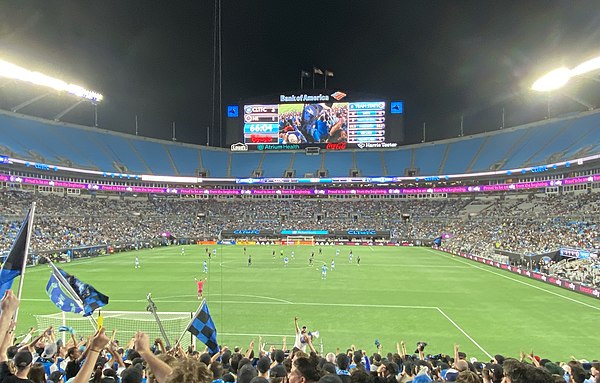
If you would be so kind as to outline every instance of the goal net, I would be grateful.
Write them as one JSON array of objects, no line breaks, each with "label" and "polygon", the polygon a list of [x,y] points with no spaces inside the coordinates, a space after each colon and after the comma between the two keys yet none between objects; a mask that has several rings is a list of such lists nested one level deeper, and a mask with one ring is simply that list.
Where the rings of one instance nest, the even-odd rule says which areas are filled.
[{"label": "goal net", "polygon": [[[106,311],[102,311],[103,321],[103,327],[107,328],[107,333],[116,330],[115,339],[119,340],[119,344],[124,347],[135,334],[138,330],[148,334],[151,343],[157,338],[163,338],[159,328],[152,313],[148,312]],[[87,336],[94,333],[95,329],[91,321],[87,318],[76,314],[64,312],[45,315],[34,315],[35,317],[38,329],[45,329],[53,325],[55,332],[59,326],[67,326],[72,327],[77,335]],[[193,313],[187,312],[157,312],[158,316],[170,342],[173,346],[189,323]],[[196,338],[190,333],[186,333],[181,343],[184,348],[193,343]]]},{"label": "goal net", "polygon": [[285,244],[288,245],[314,245],[315,241],[314,236],[288,236],[287,235]]}]

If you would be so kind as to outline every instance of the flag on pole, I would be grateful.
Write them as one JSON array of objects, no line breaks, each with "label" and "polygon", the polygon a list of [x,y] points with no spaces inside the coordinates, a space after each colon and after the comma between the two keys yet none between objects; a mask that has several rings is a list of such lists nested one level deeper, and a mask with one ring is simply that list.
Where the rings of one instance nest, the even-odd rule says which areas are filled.
[{"label": "flag on pole", "polygon": [[325,70],[324,74],[326,75],[324,76],[330,77],[334,77],[334,73],[332,71],[326,70]]},{"label": "flag on pole", "polygon": [[51,274],[49,280],[47,284],[46,289],[47,294],[52,302],[62,311],[66,312],[79,313],[84,310],[79,306],[77,302],[62,291],[60,282],[53,273]]},{"label": "flag on pole", "polygon": [[28,245],[30,232],[29,227],[32,221],[32,210],[30,210],[20,228],[16,238],[7,257],[0,270],[0,298],[4,296],[5,291],[11,288],[13,281],[17,276],[21,275],[27,262]]},{"label": "flag on pole", "polygon": [[313,73],[315,74],[322,75],[324,74],[322,70],[318,68],[314,67],[313,68]]},{"label": "flag on pole", "polygon": [[309,72],[305,70],[301,70],[301,77],[307,78],[310,77],[310,73]]},{"label": "flag on pole", "polygon": [[79,301],[78,304],[83,310],[85,316],[91,315],[95,309],[105,306],[109,302],[109,297],[96,290],[93,286],[83,282],[74,276],[69,274],[63,270],[52,265],[53,269],[53,275],[60,286],[60,287],[69,292],[73,299]]},{"label": "flag on pole", "polygon": [[195,336],[207,346],[210,354],[213,355],[219,352],[220,348],[217,342],[217,333],[215,325],[212,319],[207,305],[205,300],[203,300],[201,305],[195,316],[188,326],[187,330]]}]

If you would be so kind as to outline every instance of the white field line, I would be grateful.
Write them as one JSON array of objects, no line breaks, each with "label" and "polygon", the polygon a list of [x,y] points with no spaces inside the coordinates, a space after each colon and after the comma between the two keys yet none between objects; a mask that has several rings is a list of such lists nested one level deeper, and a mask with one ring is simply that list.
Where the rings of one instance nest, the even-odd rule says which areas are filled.
[{"label": "white field line", "polygon": [[[486,267],[482,267],[478,265],[476,261],[463,260],[462,258],[448,258],[452,260],[469,266],[498,276],[512,281],[544,292],[564,299],[596,310],[600,311],[600,307],[594,306],[578,300],[546,289],[511,277],[502,273],[496,272]],[[434,253],[439,256],[444,256],[439,253],[429,249],[426,250]]]},{"label": "white field line", "polygon": [[447,319],[453,325],[465,336],[490,359],[492,359],[492,355],[490,354],[481,346],[468,334],[453,320],[444,312],[438,307],[437,306],[437,311]]}]

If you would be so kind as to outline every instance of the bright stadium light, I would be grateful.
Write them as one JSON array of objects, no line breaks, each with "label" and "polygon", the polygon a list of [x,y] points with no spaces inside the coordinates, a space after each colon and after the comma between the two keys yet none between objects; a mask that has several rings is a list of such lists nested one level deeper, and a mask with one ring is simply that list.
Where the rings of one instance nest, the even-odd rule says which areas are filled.
[{"label": "bright stadium light", "polygon": [[546,92],[558,89],[567,84],[571,78],[592,72],[600,70],[600,57],[594,58],[584,62],[571,69],[563,67],[553,70],[537,80],[532,86],[533,90],[542,92]]},{"label": "bright stadium light", "polygon": [[571,75],[574,76],[580,75],[598,70],[600,69],[600,57],[597,57],[586,61],[581,64],[580,64],[571,70]]},{"label": "bright stadium light", "polygon": [[564,86],[568,82],[571,77],[571,71],[567,68],[564,67],[553,70],[540,78],[532,85],[532,89],[536,91],[542,92],[546,92],[558,89]]},{"label": "bright stadium light", "polygon": [[42,86],[49,87],[58,91],[63,91],[81,98],[84,98],[93,102],[100,102],[103,98],[103,94],[89,90],[77,85],[67,83],[59,79],[54,78],[38,72],[31,71],[0,59],[0,77],[4,77],[16,80],[23,81]]}]

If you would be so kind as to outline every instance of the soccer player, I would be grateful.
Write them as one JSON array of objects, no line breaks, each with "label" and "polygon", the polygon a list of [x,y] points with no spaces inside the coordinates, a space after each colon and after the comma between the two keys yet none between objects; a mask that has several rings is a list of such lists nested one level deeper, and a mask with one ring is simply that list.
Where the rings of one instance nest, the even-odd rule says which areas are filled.
[{"label": "soccer player", "polygon": [[185,255],[185,249],[183,246],[181,249],[181,254],[182,256]]},{"label": "soccer player", "polygon": [[313,265],[314,257],[314,251],[311,255],[311,257],[309,259],[309,266],[312,266]]},{"label": "soccer player", "polygon": [[[217,252],[217,251],[216,247],[215,250],[214,248],[212,254],[216,256]],[[210,254],[209,257],[210,259]]]},{"label": "soccer player", "polygon": [[276,257],[276,253],[274,249],[272,252],[272,257],[273,261],[274,261]]},{"label": "soccer player", "polygon": [[326,279],[327,269],[326,265],[327,264],[323,263],[322,270],[322,279]]},{"label": "soccer player", "polygon": [[291,254],[291,258],[294,259],[295,257],[295,253],[292,249]]},{"label": "soccer player", "polygon": [[336,256],[339,256],[340,252],[340,250],[338,249],[336,249]]},{"label": "soccer player", "polygon": [[353,258],[353,254],[351,250],[349,254],[349,263],[352,263]]},{"label": "soccer player", "polygon": [[136,254],[134,264],[136,269],[139,268],[140,268],[140,264],[138,256]]},{"label": "soccer player", "polygon": [[206,259],[203,263],[203,273],[208,273],[208,267]]},{"label": "soccer player", "polygon": [[283,258],[284,262],[284,267],[287,267],[289,260],[287,256]]},{"label": "soccer player", "polygon": [[357,258],[357,265],[360,265],[360,255],[358,255]]},{"label": "soccer player", "polygon": [[203,293],[203,287],[206,281],[206,278],[205,278],[201,280],[197,280],[195,277],[194,279],[197,285],[197,293],[198,299],[199,301],[202,297]]},{"label": "soccer player", "polygon": [[251,266],[252,264],[252,259],[251,255],[248,255],[248,266]]},{"label": "soccer player", "polygon": [[319,251],[319,255],[322,255],[322,249],[320,246]]},{"label": "soccer player", "polygon": [[283,257],[284,255],[284,251],[282,250],[280,250],[280,257]]},{"label": "soccer player", "polygon": [[332,258],[331,265],[331,270],[333,271],[335,268],[335,263],[333,259]]}]

